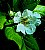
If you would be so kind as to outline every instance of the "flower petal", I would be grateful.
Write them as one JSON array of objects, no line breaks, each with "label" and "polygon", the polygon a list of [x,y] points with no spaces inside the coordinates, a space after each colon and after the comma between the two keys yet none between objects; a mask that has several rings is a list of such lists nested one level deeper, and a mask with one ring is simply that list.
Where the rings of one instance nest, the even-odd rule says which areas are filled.
[{"label": "flower petal", "polygon": [[22,16],[32,16],[33,15],[32,11],[31,11],[27,9],[23,11]]},{"label": "flower petal", "polygon": [[24,35],[25,33],[25,26],[22,24],[18,24],[17,26],[17,30],[15,31],[20,32],[21,31]]},{"label": "flower petal", "polygon": [[36,19],[35,25],[38,26],[41,24],[41,20],[40,19]]},{"label": "flower petal", "polygon": [[33,24],[29,24],[31,25],[29,27],[25,27],[27,35],[28,34],[33,34],[35,32],[36,28],[37,27]]},{"label": "flower petal", "polygon": [[15,17],[13,18],[14,22],[15,23],[19,23],[20,21],[20,17]]},{"label": "flower petal", "polygon": [[36,18],[35,17],[31,17],[30,15],[29,22],[31,24],[35,24]]},{"label": "flower petal", "polygon": [[35,11],[33,16],[37,18],[41,18],[40,14],[36,12]]},{"label": "flower petal", "polygon": [[21,17],[21,12],[19,10],[15,15],[15,17]]}]

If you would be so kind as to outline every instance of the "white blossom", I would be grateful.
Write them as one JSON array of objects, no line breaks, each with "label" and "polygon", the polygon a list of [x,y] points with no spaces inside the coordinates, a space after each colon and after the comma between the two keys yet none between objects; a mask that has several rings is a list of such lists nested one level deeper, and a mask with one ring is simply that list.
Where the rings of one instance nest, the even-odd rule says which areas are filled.
[{"label": "white blossom", "polygon": [[18,23],[16,31],[18,32],[22,32],[23,34],[27,34],[25,33],[29,34],[33,34],[36,30],[36,26],[39,26],[41,23],[40,17],[41,18],[40,14],[39,14],[36,12],[33,13],[33,12],[27,9],[23,11],[22,16],[20,11],[16,13],[13,20],[14,20],[14,23]]}]

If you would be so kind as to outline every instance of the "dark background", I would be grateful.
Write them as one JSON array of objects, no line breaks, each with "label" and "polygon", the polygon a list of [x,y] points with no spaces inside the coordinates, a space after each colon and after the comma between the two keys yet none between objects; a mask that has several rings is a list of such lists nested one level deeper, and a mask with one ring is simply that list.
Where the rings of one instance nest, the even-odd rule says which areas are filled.
[{"label": "dark background", "polygon": [[[37,28],[37,29],[35,33],[34,32],[34,37],[35,37],[39,46],[40,50],[45,50],[45,30],[44,32],[45,26],[45,16],[42,20],[41,18],[42,24],[38,27]],[[4,33],[4,30],[0,30],[0,50],[12,50],[10,49],[15,50],[19,50],[19,48],[17,44],[13,41],[7,39]],[[2,8],[2,12],[3,11],[7,13],[8,9],[10,9],[10,6],[9,8],[5,8],[8,7],[7,1],[8,3],[9,1],[8,0],[2,0],[2,4],[0,6],[0,12]],[[45,5],[45,1],[44,0],[40,2],[41,5]],[[4,2],[6,1],[6,3]],[[12,6],[11,5],[11,7],[12,7]]]}]

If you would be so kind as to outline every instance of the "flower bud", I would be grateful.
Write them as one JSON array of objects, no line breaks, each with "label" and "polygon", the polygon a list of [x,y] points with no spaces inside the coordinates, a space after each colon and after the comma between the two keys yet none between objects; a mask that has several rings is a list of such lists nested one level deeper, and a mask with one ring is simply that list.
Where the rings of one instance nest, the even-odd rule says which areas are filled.
[{"label": "flower bud", "polygon": [[12,16],[14,15],[14,12],[12,11],[10,11],[9,15]]}]

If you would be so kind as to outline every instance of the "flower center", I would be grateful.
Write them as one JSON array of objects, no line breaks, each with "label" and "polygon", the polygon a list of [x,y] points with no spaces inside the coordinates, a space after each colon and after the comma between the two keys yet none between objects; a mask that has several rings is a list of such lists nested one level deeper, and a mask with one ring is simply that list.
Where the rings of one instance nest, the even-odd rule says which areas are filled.
[{"label": "flower center", "polygon": [[24,17],[21,17],[21,23],[25,25],[28,23],[29,23],[29,22],[28,18]]}]

